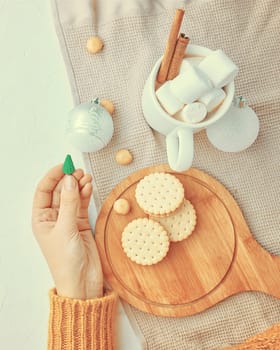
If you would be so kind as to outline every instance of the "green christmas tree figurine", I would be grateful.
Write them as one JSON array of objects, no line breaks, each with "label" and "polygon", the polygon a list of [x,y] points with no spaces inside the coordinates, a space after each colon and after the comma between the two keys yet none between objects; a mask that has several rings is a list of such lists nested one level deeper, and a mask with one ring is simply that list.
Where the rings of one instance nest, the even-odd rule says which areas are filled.
[{"label": "green christmas tree figurine", "polygon": [[66,174],[71,175],[75,170],[75,168],[72,160],[71,155],[68,154],[65,159],[62,170],[63,170],[64,174]]}]

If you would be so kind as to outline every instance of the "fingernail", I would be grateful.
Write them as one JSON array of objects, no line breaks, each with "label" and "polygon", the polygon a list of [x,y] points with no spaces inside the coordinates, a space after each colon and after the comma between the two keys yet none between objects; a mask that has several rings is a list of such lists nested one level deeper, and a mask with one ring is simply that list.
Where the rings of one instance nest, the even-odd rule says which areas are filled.
[{"label": "fingernail", "polygon": [[75,189],[76,185],[76,183],[73,177],[74,176],[68,175],[66,175],[64,181],[64,187],[67,191],[71,191]]}]

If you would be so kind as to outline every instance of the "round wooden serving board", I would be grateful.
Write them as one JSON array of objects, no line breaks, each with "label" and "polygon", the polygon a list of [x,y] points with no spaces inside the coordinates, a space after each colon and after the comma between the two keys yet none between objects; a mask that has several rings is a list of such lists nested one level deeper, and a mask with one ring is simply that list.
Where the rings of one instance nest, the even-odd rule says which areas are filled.
[{"label": "round wooden serving board", "polygon": [[[98,216],[95,235],[101,258],[102,266],[106,281],[119,293],[120,297],[135,307],[145,312],[163,316],[179,317],[198,313],[212,306],[231,295],[244,291],[262,291],[280,298],[279,282],[280,278],[280,258],[272,255],[265,251],[254,239],[251,234],[240,209],[230,193],[219,182],[203,172],[196,169],[191,169],[182,173],[173,172],[166,164],[141,170],[129,176],[116,186],[105,201]],[[180,242],[171,243],[168,254],[160,263],[150,266],[141,266],[131,261],[124,252],[121,245],[122,231],[129,222],[136,218],[147,217],[135,200],[135,189],[139,181],[145,176],[154,172],[166,172],[176,176],[183,183],[185,190],[185,197],[191,201],[195,208],[197,215],[197,224],[195,230],[189,238]],[[131,203],[131,212],[125,216],[116,214],[113,209],[114,202],[119,198],[125,198]]]}]

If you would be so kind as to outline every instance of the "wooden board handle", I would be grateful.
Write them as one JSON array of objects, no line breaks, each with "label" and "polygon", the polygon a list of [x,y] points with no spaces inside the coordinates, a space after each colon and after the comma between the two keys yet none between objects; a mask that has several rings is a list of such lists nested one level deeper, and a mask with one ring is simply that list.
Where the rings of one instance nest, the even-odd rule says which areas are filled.
[{"label": "wooden board handle", "polygon": [[278,298],[280,298],[280,257],[271,254],[264,250],[254,238],[250,236],[245,242],[245,248],[244,246],[244,242],[239,242],[239,250],[246,248],[248,260],[245,262],[243,259],[241,266],[241,270],[250,277],[246,283],[247,289],[249,291],[260,291]]}]

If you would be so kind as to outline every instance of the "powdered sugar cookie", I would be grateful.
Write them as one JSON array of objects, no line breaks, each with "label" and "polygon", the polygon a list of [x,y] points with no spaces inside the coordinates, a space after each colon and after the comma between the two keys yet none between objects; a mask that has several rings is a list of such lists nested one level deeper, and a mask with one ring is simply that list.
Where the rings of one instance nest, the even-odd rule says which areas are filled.
[{"label": "powdered sugar cookie", "polygon": [[92,37],[87,40],[87,44],[86,44],[88,52],[94,54],[95,54],[101,51],[104,45],[102,41],[99,37],[95,36],[93,37]]},{"label": "powdered sugar cookie", "polygon": [[113,206],[114,211],[118,214],[123,215],[127,215],[130,210],[130,205],[127,199],[123,198],[118,198],[120,199],[116,200]]},{"label": "powdered sugar cookie", "polygon": [[130,259],[138,264],[145,265],[152,265],[157,263],[161,261],[166,255],[169,249],[169,240],[168,235],[164,228],[157,222],[151,219],[144,218],[140,218],[132,221],[126,226],[122,234],[122,245],[123,249],[126,254]]},{"label": "powdered sugar cookie", "polygon": [[184,190],[183,186],[179,180],[174,176],[170,174],[166,173],[153,173],[144,177],[137,185],[135,195],[138,205],[142,208],[144,212],[152,216],[165,216],[170,214],[180,207],[183,202],[184,198]]},{"label": "powdered sugar cookie", "polygon": [[121,165],[126,165],[130,164],[133,160],[133,157],[130,151],[126,149],[120,149],[116,154],[115,159],[116,157],[116,162]]},{"label": "powdered sugar cookie", "polygon": [[167,217],[159,218],[154,219],[161,224],[165,228],[169,234],[170,241],[175,242],[180,241],[188,237],[193,231],[195,227],[196,223],[196,213],[194,208],[190,201],[185,199],[182,207],[175,213]]},{"label": "powdered sugar cookie", "polygon": [[100,105],[104,107],[111,115],[114,113],[115,109],[114,104],[109,100],[103,99],[102,101],[101,99]]}]

